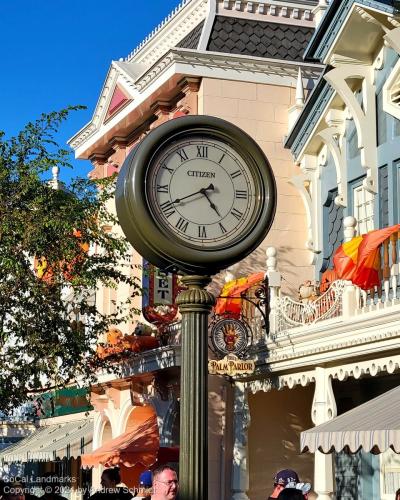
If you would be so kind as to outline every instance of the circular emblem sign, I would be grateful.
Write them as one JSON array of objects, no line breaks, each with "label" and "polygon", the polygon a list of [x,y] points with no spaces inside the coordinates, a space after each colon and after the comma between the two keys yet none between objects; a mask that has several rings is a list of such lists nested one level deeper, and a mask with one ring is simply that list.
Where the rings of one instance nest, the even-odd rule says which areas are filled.
[{"label": "circular emblem sign", "polygon": [[123,164],[117,183],[116,202],[119,221],[128,239],[137,251],[150,262],[164,270],[192,274],[212,274],[245,257],[261,243],[271,226],[276,207],[276,189],[273,174],[267,159],[255,141],[236,126],[218,118],[206,116],[188,116],[172,120],[161,125],[148,134],[132,151]]},{"label": "circular emblem sign", "polygon": [[244,354],[248,347],[251,334],[249,328],[245,322],[236,319],[228,318],[223,318],[212,324],[210,334],[211,342],[214,352],[224,357],[228,354],[234,354],[237,356]]}]

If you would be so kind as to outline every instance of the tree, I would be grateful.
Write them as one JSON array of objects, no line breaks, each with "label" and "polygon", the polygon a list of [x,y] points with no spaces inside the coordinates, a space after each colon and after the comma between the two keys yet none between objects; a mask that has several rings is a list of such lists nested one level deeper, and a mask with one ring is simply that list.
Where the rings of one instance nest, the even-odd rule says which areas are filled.
[{"label": "tree", "polygon": [[[5,412],[25,401],[31,394],[53,387],[59,388],[77,379],[92,381],[103,362],[95,356],[96,342],[99,336],[134,312],[129,303],[117,305],[113,314],[103,314],[96,307],[93,295],[100,285],[113,287],[122,282],[129,285],[133,295],[140,293],[139,283],[129,268],[128,246],[126,240],[103,228],[114,226],[117,222],[107,208],[113,197],[114,179],[93,180],[76,178],[66,189],[56,189],[44,178],[53,167],[69,167],[69,152],[59,147],[54,138],[61,124],[76,107],[70,107],[61,111],[42,115],[35,123],[29,123],[17,136],[6,140],[4,133],[0,133],[0,410]],[[81,321],[71,321],[78,314]]]}]

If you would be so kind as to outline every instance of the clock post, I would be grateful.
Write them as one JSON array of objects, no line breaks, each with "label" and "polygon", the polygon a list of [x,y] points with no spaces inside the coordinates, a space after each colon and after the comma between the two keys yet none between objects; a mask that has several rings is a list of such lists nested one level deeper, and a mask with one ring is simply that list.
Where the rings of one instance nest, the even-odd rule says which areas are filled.
[{"label": "clock post", "polygon": [[130,152],[119,173],[116,191],[116,206],[120,224],[127,238],[135,249],[147,260],[164,271],[183,274],[182,281],[187,288],[178,295],[177,300],[182,316],[180,455],[180,500],[206,500],[208,496],[208,365],[208,315],[216,300],[206,289],[212,275],[249,255],[264,239],[272,223],[276,207],[276,184],[269,162],[258,145],[250,136],[234,125],[218,118],[207,116],[185,116],[167,122],[154,129]]},{"label": "clock post", "polygon": [[214,296],[204,288],[212,281],[208,276],[191,275],[182,277],[182,282],[187,288],[178,295],[177,300],[182,316],[181,331],[182,343],[181,360],[181,407],[180,430],[180,464],[179,468],[180,482],[180,499],[185,500],[203,500],[208,498],[208,413],[207,409],[208,401],[208,370],[207,366],[208,356],[208,315],[215,302]]}]

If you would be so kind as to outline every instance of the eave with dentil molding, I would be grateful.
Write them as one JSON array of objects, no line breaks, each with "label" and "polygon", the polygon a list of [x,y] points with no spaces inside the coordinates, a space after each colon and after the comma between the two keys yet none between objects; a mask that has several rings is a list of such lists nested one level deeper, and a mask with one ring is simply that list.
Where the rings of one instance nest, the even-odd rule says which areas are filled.
[{"label": "eave with dentil molding", "polygon": [[[316,79],[321,71],[321,66],[302,62],[294,62],[263,58],[212,52],[201,52],[189,49],[177,48],[170,50],[163,58],[142,74],[136,80],[128,73],[126,65],[122,68],[120,63],[113,62],[108,75],[92,121],[68,141],[78,158],[87,158],[98,149],[98,144],[105,144],[114,136],[120,136],[127,133],[126,122],[135,123],[135,115],[142,116],[150,109],[155,100],[172,98],[179,90],[178,82],[184,77],[201,77],[217,78],[227,80],[289,86],[295,86],[299,67],[301,67],[304,79]],[[126,107],[105,123],[102,121],[117,83],[123,86],[132,100]]]}]

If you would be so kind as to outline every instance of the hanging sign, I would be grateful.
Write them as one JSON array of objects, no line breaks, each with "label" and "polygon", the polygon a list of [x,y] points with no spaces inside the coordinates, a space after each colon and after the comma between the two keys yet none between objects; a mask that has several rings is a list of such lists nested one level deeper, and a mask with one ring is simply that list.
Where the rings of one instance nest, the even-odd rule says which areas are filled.
[{"label": "hanging sign", "polygon": [[155,324],[164,324],[169,323],[175,319],[178,309],[175,303],[178,291],[177,276],[163,271],[144,260],[143,261],[143,286],[146,292],[142,297],[142,309],[143,315],[148,322]]},{"label": "hanging sign", "polygon": [[234,354],[238,356],[244,356],[251,342],[251,330],[245,321],[233,318],[227,317],[212,322],[210,326],[210,347],[217,356],[221,358],[229,354]]},{"label": "hanging sign", "polygon": [[210,360],[208,363],[208,369],[209,373],[215,375],[215,374],[233,376],[248,374],[252,374],[255,370],[255,362],[252,360],[245,360],[239,359],[235,354],[230,354],[219,360]]}]

